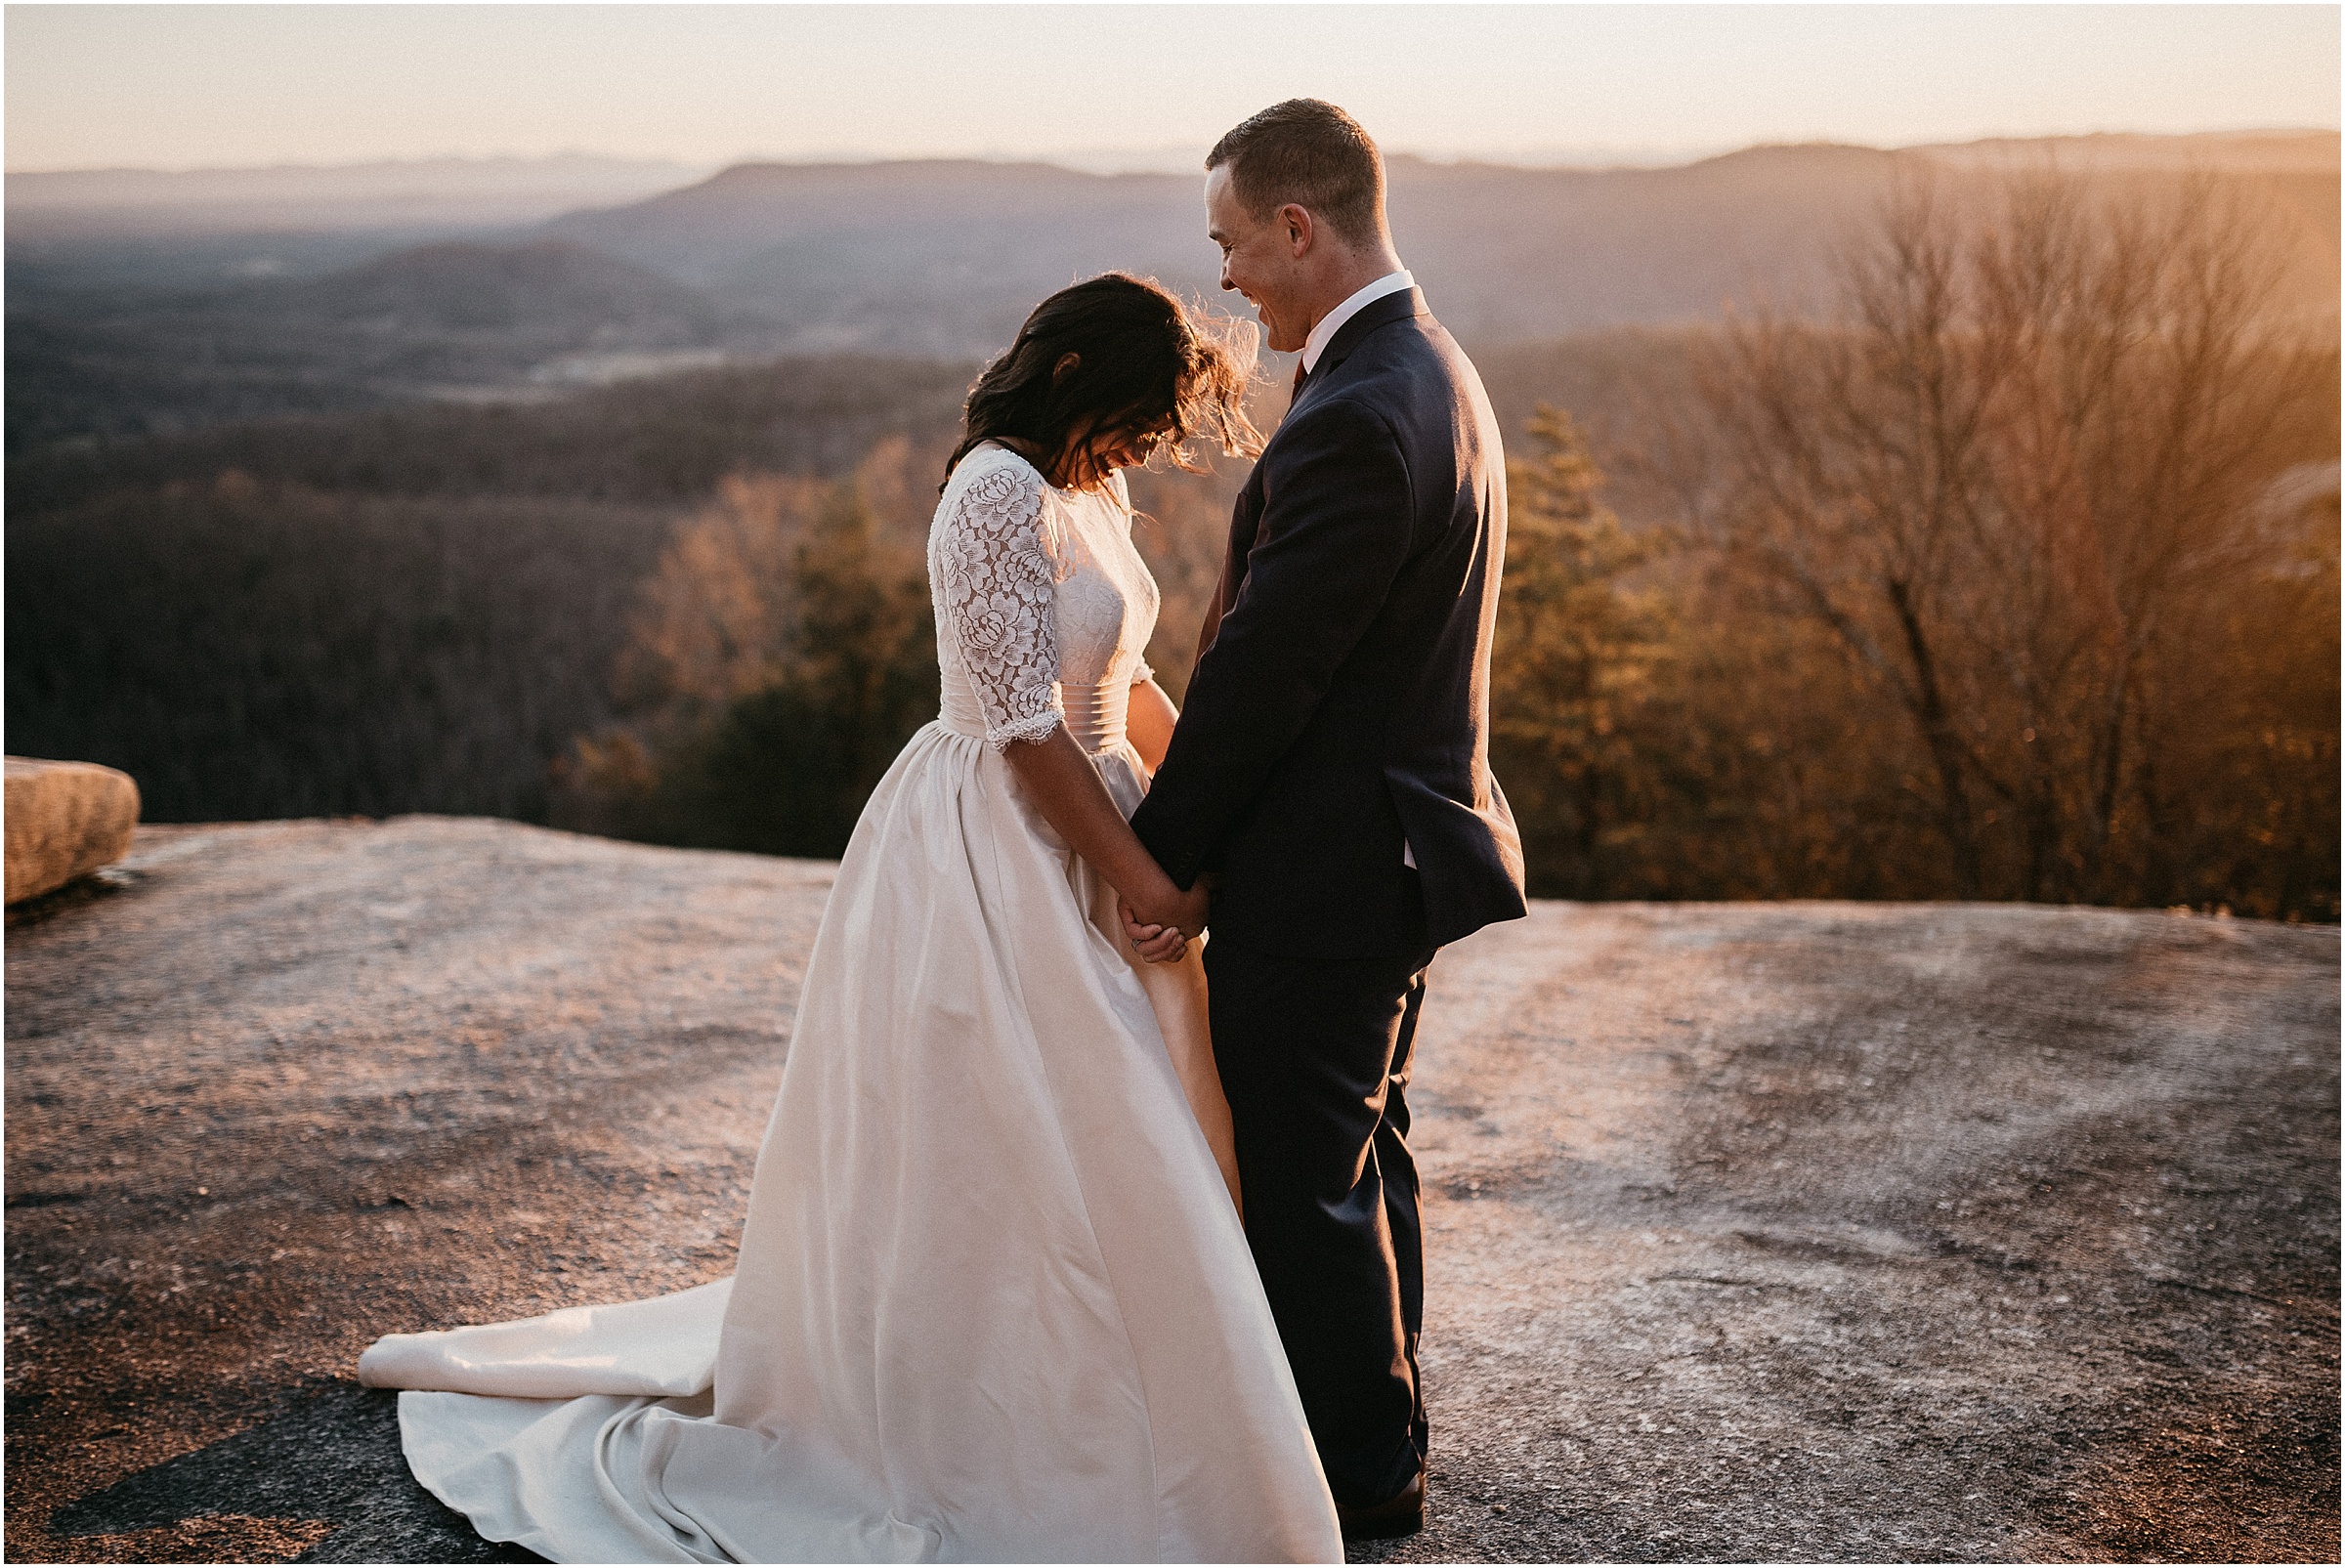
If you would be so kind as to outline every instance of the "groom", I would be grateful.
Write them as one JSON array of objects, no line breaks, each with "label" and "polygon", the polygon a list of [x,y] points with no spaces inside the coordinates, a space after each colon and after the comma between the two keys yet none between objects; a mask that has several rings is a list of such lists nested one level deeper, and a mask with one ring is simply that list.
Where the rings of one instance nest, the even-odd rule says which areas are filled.
[{"label": "groom", "polygon": [[1210,234],[1222,250],[1221,285],[1254,303],[1273,351],[1301,351],[1293,403],[1237,501],[1226,560],[1176,731],[1132,827],[1177,884],[1212,886],[1207,966],[1215,1052],[1234,1120],[1247,1232],[1347,1538],[1399,1537],[1422,1527],[1427,1426],[1416,1357],[1422,1314],[1421,1222],[1404,1090],[1430,960],[1437,947],[1525,911],[1519,836],[1486,760],[1487,676],[1507,521],[1501,435],[1473,366],[1431,316],[1394,251],[1384,209],[1384,163],[1365,130],[1334,105],[1295,99],[1259,112],[1225,135],[1207,158]]}]

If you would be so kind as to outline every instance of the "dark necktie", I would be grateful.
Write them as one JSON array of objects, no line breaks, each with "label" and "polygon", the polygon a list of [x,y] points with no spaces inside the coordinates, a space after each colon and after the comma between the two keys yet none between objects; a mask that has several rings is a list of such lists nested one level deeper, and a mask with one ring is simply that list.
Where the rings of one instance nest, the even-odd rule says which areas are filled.
[{"label": "dark necktie", "polygon": [[1299,397],[1308,377],[1308,372],[1300,358],[1296,365],[1292,386],[1291,404],[1295,397]]}]

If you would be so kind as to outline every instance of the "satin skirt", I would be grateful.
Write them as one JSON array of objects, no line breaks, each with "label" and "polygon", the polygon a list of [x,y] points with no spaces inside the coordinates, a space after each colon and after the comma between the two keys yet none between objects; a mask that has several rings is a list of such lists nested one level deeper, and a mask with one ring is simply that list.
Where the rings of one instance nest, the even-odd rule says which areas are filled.
[{"label": "satin skirt", "polygon": [[[1212,1062],[1201,956],[1152,967],[1129,954],[1109,889],[1032,808],[1005,760],[976,738],[932,723],[916,736],[873,795],[845,855],[810,959],[778,1101],[760,1154],[735,1276],[656,1300],[568,1310],[517,1323],[384,1337],[361,1358],[362,1381],[399,1389],[403,1445],[416,1478],[482,1531],[558,1561],[1343,1560],[1335,1512],[1239,1220],[1228,1117]],[[1119,742],[1093,760],[1127,814],[1146,787],[1138,757]]]}]

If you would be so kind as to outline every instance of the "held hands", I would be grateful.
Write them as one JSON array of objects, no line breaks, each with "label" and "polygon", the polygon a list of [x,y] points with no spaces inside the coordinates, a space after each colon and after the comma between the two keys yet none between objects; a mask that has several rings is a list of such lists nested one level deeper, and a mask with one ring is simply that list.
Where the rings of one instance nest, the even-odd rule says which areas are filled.
[{"label": "held hands", "polygon": [[1128,899],[1119,898],[1119,912],[1132,950],[1145,961],[1153,963],[1176,960],[1185,954],[1189,938],[1205,929],[1211,889],[1202,879],[1185,894],[1168,883],[1144,908],[1137,908]]}]

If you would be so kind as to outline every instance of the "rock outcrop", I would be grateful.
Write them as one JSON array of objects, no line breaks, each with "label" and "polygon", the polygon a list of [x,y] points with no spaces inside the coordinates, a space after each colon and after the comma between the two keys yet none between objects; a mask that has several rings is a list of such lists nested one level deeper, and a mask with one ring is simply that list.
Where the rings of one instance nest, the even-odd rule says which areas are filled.
[{"label": "rock outcrop", "polygon": [[137,784],[123,772],[94,764],[11,757],[5,759],[5,901],[12,906],[61,887],[121,859],[130,849],[141,807]]},{"label": "rock outcrop", "polygon": [[[1355,1561],[2336,1561],[2338,931],[2148,912],[1990,905],[1575,905],[1544,902],[1435,960],[1410,1092],[1427,1207],[1425,1363],[1433,1437],[1430,1527],[1416,1540],[1355,1547]],[[374,1335],[676,1291],[726,1274],[785,1053],[803,970],[834,871],[827,863],[652,848],[485,821],[406,820],[146,828],[105,896],[50,905],[7,941],[8,1556],[19,1561],[481,1561],[502,1557],[406,1476],[391,1395],[356,1386],[353,1363]]]}]

